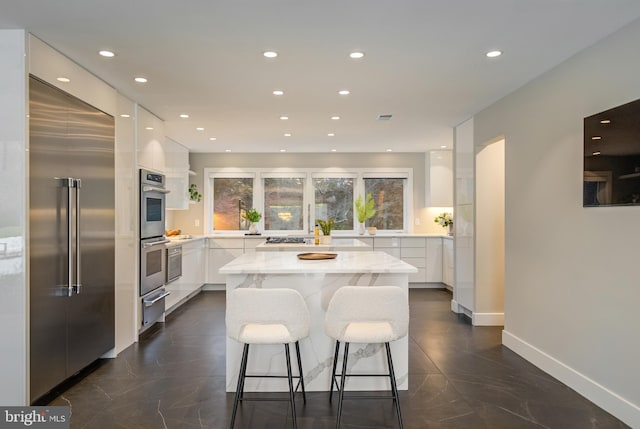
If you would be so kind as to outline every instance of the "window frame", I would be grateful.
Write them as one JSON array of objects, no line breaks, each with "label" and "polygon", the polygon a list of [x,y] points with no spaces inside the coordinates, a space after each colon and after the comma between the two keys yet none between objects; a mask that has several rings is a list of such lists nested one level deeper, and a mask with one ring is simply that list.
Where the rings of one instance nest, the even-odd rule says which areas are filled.
[{"label": "window frame", "polygon": [[[403,194],[404,207],[403,218],[404,230],[378,230],[378,235],[396,235],[400,233],[409,233],[413,224],[413,168],[255,168],[243,168],[227,167],[223,168],[205,168],[203,192],[205,235],[245,236],[246,230],[215,230],[212,223],[213,211],[213,178],[253,178],[253,207],[264,213],[264,178],[288,178],[299,177],[304,179],[303,202],[303,230],[264,230],[264,216],[257,226],[264,235],[304,235],[313,234],[313,225],[315,225],[315,190],[313,179],[318,178],[350,178],[354,179],[353,194],[353,203],[359,194],[365,197],[365,178],[383,178],[404,179]],[[349,236],[358,235],[357,230],[358,224],[354,206],[353,229],[349,230],[334,230],[331,235],[338,236]]]}]

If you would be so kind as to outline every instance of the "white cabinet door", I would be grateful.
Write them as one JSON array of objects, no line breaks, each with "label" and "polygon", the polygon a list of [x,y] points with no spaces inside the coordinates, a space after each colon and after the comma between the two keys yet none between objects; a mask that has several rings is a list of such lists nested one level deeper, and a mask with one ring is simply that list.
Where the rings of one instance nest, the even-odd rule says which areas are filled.
[{"label": "white cabinet door", "polygon": [[443,282],[443,257],[442,238],[438,237],[439,238],[426,238],[426,259],[427,263],[426,270],[426,282]]},{"label": "white cabinet door", "polygon": [[161,173],[165,173],[164,125],[163,121],[143,108],[138,106],[137,115],[137,144],[138,166],[153,170]]},{"label": "white cabinet door", "polygon": [[213,284],[226,284],[226,275],[217,272],[220,268],[243,254],[243,249],[215,249],[209,248],[207,251],[207,276],[206,283]]},{"label": "white cabinet door", "polygon": [[454,257],[453,253],[454,249],[453,243],[453,239],[443,239],[443,283],[449,286],[454,287]]},{"label": "white cabinet door", "polygon": [[427,189],[428,194],[426,200],[426,205],[433,207],[453,207],[453,160],[452,151],[442,151],[430,151],[428,161],[429,165],[429,185]]},{"label": "white cabinet door", "polygon": [[189,170],[188,149],[180,144],[170,139],[166,139],[164,147],[166,158],[166,165],[165,170],[167,182],[165,187],[170,191],[166,199],[166,205],[167,209],[180,209],[184,210],[189,208],[189,194],[188,190],[189,184]]}]

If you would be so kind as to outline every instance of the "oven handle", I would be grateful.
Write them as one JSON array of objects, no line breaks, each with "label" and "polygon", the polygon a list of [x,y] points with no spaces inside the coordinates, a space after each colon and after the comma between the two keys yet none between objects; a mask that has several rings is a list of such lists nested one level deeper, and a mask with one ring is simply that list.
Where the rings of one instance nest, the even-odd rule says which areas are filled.
[{"label": "oven handle", "polygon": [[168,291],[166,291],[161,294],[158,296],[152,298],[154,299],[148,298],[143,299],[143,301],[144,305],[148,307],[165,298],[172,293]]},{"label": "oven handle", "polygon": [[142,187],[142,191],[144,192],[148,192],[152,191],[159,192],[165,194],[171,193],[169,192],[171,191],[164,188],[157,187],[145,185],[145,186]]},{"label": "oven handle", "polygon": [[166,239],[168,240],[163,240],[149,243],[145,243],[144,242],[143,247],[146,248],[158,245],[162,245],[170,242],[170,240]]}]

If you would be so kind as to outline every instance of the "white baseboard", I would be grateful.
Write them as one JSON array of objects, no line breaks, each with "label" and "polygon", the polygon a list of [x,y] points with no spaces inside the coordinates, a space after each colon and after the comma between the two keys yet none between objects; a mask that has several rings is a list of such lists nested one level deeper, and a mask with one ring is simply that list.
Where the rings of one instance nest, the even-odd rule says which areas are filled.
[{"label": "white baseboard", "polygon": [[472,316],[472,324],[475,326],[504,326],[504,313],[480,313],[474,312]]},{"label": "white baseboard", "polygon": [[431,282],[427,283],[409,283],[409,286],[408,284],[409,289],[445,289],[446,287],[447,286],[443,283],[437,282]]},{"label": "white baseboard", "polygon": [[205,291],[225,291],[226,289],[226,285],[224,284],[215,284],[207,283],[203,285],[202,290]]},{"label": "white baseboard", "polygon": [[455,313],[459,313],[463,312],[462,308],[461,308],[455,299],[452,299],[451,302],[451,311]]},{"label": "white baseboard", "polygon": [[630,426],[636,428],[640,428],[640,406],[634,404],[581,373],[577,371],[507,331],[502,330],[502,344],[507,347],[553,377],[564,383],[583,396]]}]

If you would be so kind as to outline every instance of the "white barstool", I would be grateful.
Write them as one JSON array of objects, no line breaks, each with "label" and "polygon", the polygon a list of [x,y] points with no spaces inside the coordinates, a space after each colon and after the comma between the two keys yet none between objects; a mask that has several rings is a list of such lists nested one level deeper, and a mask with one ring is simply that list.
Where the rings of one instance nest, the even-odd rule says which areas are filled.
[{"label": "white barstool", "polygon": [[[300,293],[292,289],[277,289],[238,288],[228,293],[226,307],[226,323],[227,335],[231,338],[244,344],[230,427],[233,428],[239,402],[250,398],[243,398],[245,378],[258,378],[266,376],[246,374],[249,344],[284,344],[286,358],[287,376],[270,375],[265,377],[272,378],[288,378],[289,388],[289,399],[273,399],[290,401],[294,428],[297,428],[295,405],[295,390],[301,385],[304,400],[306,404],[306,396],[300,355],[299,340],[308,336],[310,331],[310,316],[303,297]],[[295,343],[299,375],[293,377],[291,369],[289,343]],[[293,378],[300,378],[294,391]],[[254,398],[259,401],[266,398]]]},{"label": "white barstool", "polygon": [[[407,335],[409,322],[409,310],[406,292],[395,286],[347,286],[339,288],[330,301],[325,318],[325,333],[336,341],[332,372],[330,400],[331,401],[334,383],[339,393],[339,399],[336,428],[340,427],[342,408],[344,398],[346,378],[350,376],[388,376],[391,384],[392,396],[383,396],[394,400],[400,428],[403,428],[402,418],[396,381],[393,366],[389,342],[399,339]],[[347,374],[347,367],[349,343],[385,343],[389,374]],[[344,342],[344,354],[341,374],[336,374],[340,342]],[[381,398],[381,396],[363,396],[349,395],[346,399],[355,398],[364,399]],[[342,377],[339,388],[336,376]]]}]

